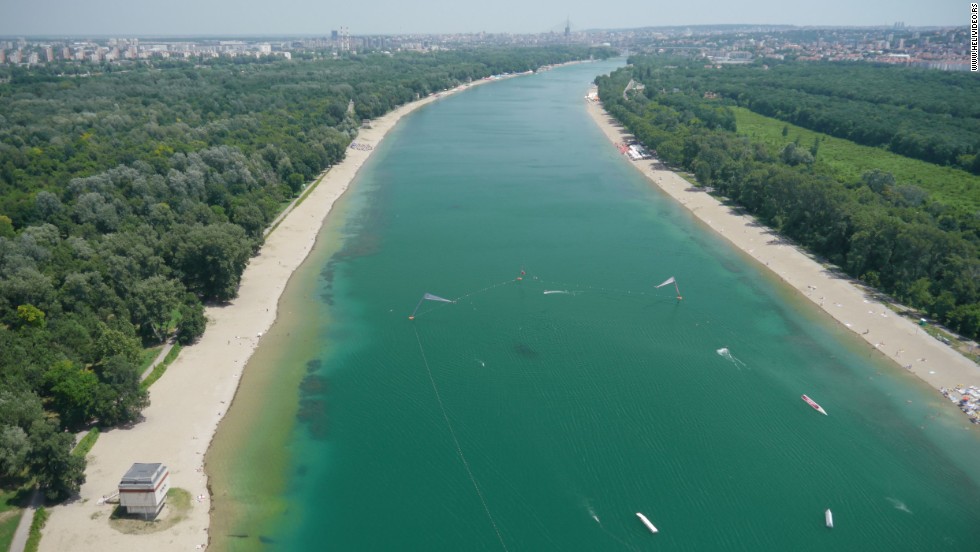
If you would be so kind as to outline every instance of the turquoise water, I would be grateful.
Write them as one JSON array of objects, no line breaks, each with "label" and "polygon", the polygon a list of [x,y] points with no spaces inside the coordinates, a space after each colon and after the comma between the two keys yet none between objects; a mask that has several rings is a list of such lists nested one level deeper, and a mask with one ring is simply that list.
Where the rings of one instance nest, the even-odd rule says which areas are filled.
[{"label": "turquoise water", "polygon": [[[360,175],[344,206],[341,250],[322,265],[302,268],[322,273],[315,290],[292,290],[310,295],[309,308],[329,314],[326,326],[311,329],[321,350],[313,359],[282,353],[291,369],[311,372],[300,392],[300,422],[294,427],[283,518],[247,522],[265,528],[258,543],[275,550],[710,550],[795,551],[816,550],[977,550],[980,542],[980,446],[974,432],[929,389],[877,358],[695,222],[619,157],[585,112],[582,99],[593,76],[617,64],[584,64],[482,86],[420,109],[392,132]],[[414,322],[407,318],[424,292],[458,300],[453,304],[424,301]],[[684,299],[678,302],[672,287],[653,288],[671,275],[677,278]],[[633,513],[644,512],[662,531],[651,536]],[[799,399],[805,392],[831,413],[822,417]],[[835,513],[835,529],[823,527],[827,507]]]}]

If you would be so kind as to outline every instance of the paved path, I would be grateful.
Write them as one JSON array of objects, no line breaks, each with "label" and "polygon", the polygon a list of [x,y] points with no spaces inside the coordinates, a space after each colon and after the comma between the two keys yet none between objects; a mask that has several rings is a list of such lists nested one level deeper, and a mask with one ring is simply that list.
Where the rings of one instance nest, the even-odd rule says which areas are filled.
[{"label": "paved path", "polygon": [[267,237],[278,225],[294,208],[298,202],[310,193],[315,186],[319,184],[319,183],[330,170],[328,166],[314,181],[304,188],[302,192],[287,205],[280,213],[267,227],[263,233],[263,237]]},{"label": "paved path", "polygon": [[158,355],[146,370],[141,374],[140,379],[141,382],[147,378],[152,372],[155,367],[162,363],[173,347],[175,343],[175,339],[170,339],[164,346]]},{"label": "paved path", "polygon": [[31,495],[30,504],[24,511],[13,537],[9,550],[9,552],[23,552],[29,535],[30,526],[33,522],[34,514],[36,510],[42,503],[42,495],[36,487]]}]

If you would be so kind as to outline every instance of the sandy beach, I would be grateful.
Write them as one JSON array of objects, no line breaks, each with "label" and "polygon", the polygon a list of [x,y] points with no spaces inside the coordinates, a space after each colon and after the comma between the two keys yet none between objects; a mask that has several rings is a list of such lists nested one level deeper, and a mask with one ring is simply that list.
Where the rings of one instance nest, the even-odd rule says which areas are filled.
[{"label": "sandy beach", "polygon": [[[861,338],[881,354],[895,362],[896,370],[907,370],[937,389],[959,385],[980,385],[980,367],[920,329],[917,324],[892,312],[871,293],[844,275],[833,272],[793,244],[781,240],[767,228],[757,224],[753,218],[739,213],[709,194],[695,187],[676,173],[665,169],[655,160],[630,161],[624,154],[623,159],[645,175],[655,186],[687,208],[694,216],[735,246],[750,256]],[[612,144],[626,143],[630,138],[629,134],[604,110],[599,102],[586,100],[587,110]],[[964,425],[970,425],[964,415]]]},{"label": "sandy beach", "polygon": [[[324,220],[378,144],[403,116],[422,106],[453,93],[489,81],[485,79],[399,107],[361,130],[343,161],[326,172],[306,199],[295,207],[268,236],[258,255],[252,258],[243,275],[238,297],[226,305],[207,308],[208,328],[200,341],[184,349],[162,378],[151,387],[151,405],[143,411],[145,420],[131,428],[105,430],[88,456],[86,480],[77,499],[49,509],[50,517],[43,531],[40,551],[91,550],[110,552],[190,550],[207,548],[210,500],[203,460],[216,428],[232,402],[245,365],[263,336],[276,320],[278,302],[292,273],[298,268],[311,251]],[[116,504],[102,499],[116,492],[120,479],[134,462],[164,463],[170,471],[170,486],[186,490],[193,499],[185,519],[162,531],[142,534],[124,534],[109,526],[108,520]],[[164,522],[172,513],[166,506],[160,518]]]}]

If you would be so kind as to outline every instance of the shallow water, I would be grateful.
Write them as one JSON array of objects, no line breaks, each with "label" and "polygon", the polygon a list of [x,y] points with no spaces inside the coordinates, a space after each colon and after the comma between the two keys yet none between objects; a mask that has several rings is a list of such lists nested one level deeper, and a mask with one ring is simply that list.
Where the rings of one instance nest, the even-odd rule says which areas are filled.
[{"label": "shallow water", "polygon": [[[333,550],[634,550],[654,546],[662,550],[969,550],[980,540],[980,444],[961,416],[924,385],[886,363],[701,226],[620,159],[585,112],[582,98],[593,75],[611,70],[618,62],[572,66],[482,86],[422,108],[404,120],[383,142],[323,232],[315,253],[287,289],[284,313],[253,362],[207,462],[216,488],[214,536],[217,549]],[[407,318],[425,291],[457,302],[423,302],[414,322]],[[799,398],[804,392],[822,404],[830,416],[817,414]],[[633,513],[644,512],[661,530],[654,537]],[[683,300],[669,287],[653,289],[669,276],[676,276]],[[834,510],[835,529],[823,527],[826,508]]]}]

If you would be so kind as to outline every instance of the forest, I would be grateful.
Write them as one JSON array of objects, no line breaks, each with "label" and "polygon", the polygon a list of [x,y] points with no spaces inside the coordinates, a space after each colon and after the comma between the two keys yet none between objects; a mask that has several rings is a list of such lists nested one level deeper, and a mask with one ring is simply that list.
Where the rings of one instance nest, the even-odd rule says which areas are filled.
[{"label": "forest", "polygon": [[533,70],[544,65],[611,55],[613,51],[571,46],[363,55],[320,60],[219,59],[195,65],[176,61],[118,67],[65,65],[0,69],[0,488],[39,484],[53,501],[71,496],[84,480],[85,456],[71,454],[77,430],[137,423],[150,398],[138,379],[145,349],[171,339],[190,344],[205,331],[204,305],[234,299],[242,272],[261,244],[265,227],[322,171],[341,160],[361,124],[409,101],[495,74]]},{"label": "forest", "polygon": [[[699,186],[709,188],[745,209],[763,223],[874,288],[924,312],[963,335],[974,338],[980,336],[980,178],[960,170],[957,182],[970,182],[956,193],[943,193],[945,181],[913,182],[883,166],[868,168],[856,177],[848,178],[824,157],[819,136],[807,144],[790,135],[789,125],[769,119],[782,127],[782,141],[776,145],[744,135],[738,128],[735,105],[785,120],[828,121],[847,112],[850,137],[873,134],[897,110],[915,111],[919,116],[906,122],[919,136],[955,141],[963,166],[974,166],[980,133],[976,118],[979,112],[958,75],[904,68],[824,64],[792,65],[768,70],[760,66],[714,68],[701,60],[660,56],[632,57],[631,65],[596,80],[604,108],[668,165],[693,172]],[[814,95],[823,89],[822,102],[792,104],[807,80]],[[861,102],[876,105],[877,115],[851,110],[857,100],[842,96],[844,83]],[[893,139],[874,145],[895,151]],[[775,115],[758,103],[782,106]],[[906,123],[903,118],[890,120],[893,127]]]},{"label": "forest", "polygon": [[[781,62],[768,59],[754,64],[724,66],[722,70],[698,64],[684,63],[656,80],[660,86],[696,94],[711,93],[760,114],[864,145],[884,148],[902,155],[938,164],[955,166],[980,175],[980,105],[973,99],[976,82],[970,74],[893,66],[881,66],[859,62],[841,63]],[[655,67],[641,62],[636,68],[638,80],[650,77]]]}]

